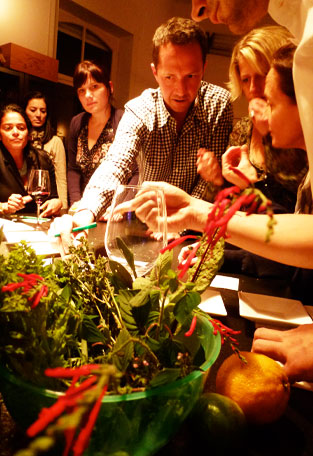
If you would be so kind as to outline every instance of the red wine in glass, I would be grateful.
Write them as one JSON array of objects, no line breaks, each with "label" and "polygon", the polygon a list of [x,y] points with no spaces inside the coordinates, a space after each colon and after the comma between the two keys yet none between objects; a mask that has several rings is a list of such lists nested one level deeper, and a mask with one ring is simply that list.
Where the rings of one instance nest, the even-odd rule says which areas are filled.
[{"label": "red wine in glass", "polygon": [[50,183],[49,172],[46,170],[36,169],[32,169],[30,173],[28,184],[28,193],[32,196],[35,201],[37,205],[37,225],[41,224],[40,223],[40,207],[43,202],[49,197],[50,193]]}]

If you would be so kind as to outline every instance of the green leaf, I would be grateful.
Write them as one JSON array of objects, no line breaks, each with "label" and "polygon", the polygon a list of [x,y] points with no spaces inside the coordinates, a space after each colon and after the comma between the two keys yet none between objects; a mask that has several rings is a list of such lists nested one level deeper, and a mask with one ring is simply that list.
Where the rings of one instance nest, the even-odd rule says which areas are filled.
[{"label": "green leaf", "polygon": [[181,372],[179,368],[167,368],[165,369],[164,369],[154,376],[150,382],[150,385],[152,388],[167,384],[176,380],[180,377]]},{"label": "green leaf", "polygon": [[123,328],[120,333],[113,348],[114,353],[112,358],[115,365],[121,372],[125,372],[134,355],[134,345],[130,335],[127,329]]},{"label": "green leaf", "polygon": [[132,334],[137,331],[138,331],[138,327],[132,311],[132,306],[131,308],[130,302],[135,292],[132,290],[120,290],[119,294],[117,297],[117,301],[119,305],[122,318],[124,323],[128,330],[132,332]]},{"label": "green leaf", "polygon": [[88,316],[83,316],[82,327],[82,332],[81,337],[91,343],[101,342],[105,344],[105,343],[109,341],[110,335],[109,331],[107,329],[106,333],[102,333],[97,327],[90,317]]},{"label": "green leaf", "polygon": [[143,277],[138,277],[133,281],[132,286],[133,290],[152,289],[152,288],[154,284],[149,278]]},{"label": "green leaf", "polygon": [[72,290],[70,285],[68,283],[61,291],[61,297],[67,302],[69,302],[70,299],[72,294]]},{"label": "green leaf", "polygon": [[150,295],[150,289],[143,289],[136,293],[136,295],[131,298],[130,303],[131,307],[140,307],[144,305],[149,301]]},{"label": "green leaf", "polygon": [[125,258],[128,264],[133,272],[135,277],[137,277],[136,271],[135,267],[134,256],[132,252],[128,247],[121,237],[116,237],[116,242],[119,249],[121,251]]},{"label": "green leaf", "polygon": [[[213,249],[213,251],[209,251],[204,259],[201,267],[197,274],[197,276],[194,281],[194,289],[200,293],[206,290],[221,267],[223,263],[224,255],[224,246],[225,242],[222,237],[216,244]],[[199,249],[197,255],[199,258],[194,266],[188,270],[188,280],[192,280],[197,269],[202,255],[207,247],[206,241]]]},{"label": "green leaf", "polygon": [[116,287],[119,288],[124,288],[122,287],[131,288],[132,286],[132,278],[130,274],[124,266],[117,262],[113,260],[109,260],[109,265],[113,275],[113,279],[117,279],[116,281],[118,286]]},{"label": "green leaf", "polygon": [[150,279],[153,281],[157,281],[161,283],[167,278],[167,274],[168,272],[171,268],[173,258],[173,254],[172,250],[169,250],[161,254],[160,253],[156,261],[155,265],[150,274]]},{"label": "green leaf", "polygon": [[183,324],[185,321],[190,315],[193,310],[200,304],[201,300],[201,296],[196,292],[191,291],[186,294],[177,302],[176,303],[173,312],[176,318],[180,324]]}]

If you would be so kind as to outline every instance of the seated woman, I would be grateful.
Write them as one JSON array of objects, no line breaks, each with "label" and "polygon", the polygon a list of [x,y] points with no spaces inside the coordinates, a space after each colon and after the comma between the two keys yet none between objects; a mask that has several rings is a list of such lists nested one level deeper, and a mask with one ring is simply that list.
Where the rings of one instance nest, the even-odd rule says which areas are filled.
[{"label": "seated woman", "polygon": [[27,189],[28,179],[31,169],[45,169],[49,171],[51,186],[51,190],[50,199],[43,203],[41,207],[43,217],[59,213],[62,206],[61,200],[58,198],[53,165],[47,154],[40,150],[35,149],[30,145],[29,136],[30,122],[25,112],[18,105],[10,104],[1,109],[0,114],[0,210],[1,214],[12,214],[18,211],[32,213],[36,213],[36,204],[28,194]]},{"label": "seated woman", "polygon": [[[237,176],[227,165],[227,155],[238,155],[238,149],[242,149],[241,169],[247,176],[265,195],[275,203],[275,212],[294,212],[298,186],[307,170],[307,159],[305,151],[301,150],[273,148],[268,130],[268,123],[266,119],[266,112],[267,106],[264,97],[265,78],[269,70],[273,54],[283,45],[291,41],[291,34],[284,28],[280,26],[267,26],[254,29],[242,38],[234,47],[229,68],[229,86],[233,101],[243,94],[249,103],[250,117],[245,117],[237,122],[230,136],[229,146],[233,146],[222,156],[222,169],[223,177],[228,181],[243,188],[248,184]],[[209,179],[209,175],[204,175],[205,170],[201,170],[202,177]]]},{"label": "seated woman", "polygon": [[68,184],[70,205],[72,205],[80,200],[83,192],[91,176],[104,158],[114,138],[118,124],[123,114],[122,110],[114,108],[111,103],[113,88],[112,82],[110,81],[105,68],[90,61],[83,61],[76,66],[73,79],[73,83],[80,101],[85,112],[79,114],[74,117],[71,122],[68,140]]},{"label": "seated woman", "polygon": [[45,150],[47,154],[53,163],[55,171],[57,189],[59,197],[62,202],[62,209],[67,209],[68,207],[67,184],[66,155],[62,139],[55,135],[54,135],[49,116],[48,104],[45,95],[38,91],[31,91],[25,97],[23,107],[32,125],[32,127],[30,131],[31,143],[33,147]]}]

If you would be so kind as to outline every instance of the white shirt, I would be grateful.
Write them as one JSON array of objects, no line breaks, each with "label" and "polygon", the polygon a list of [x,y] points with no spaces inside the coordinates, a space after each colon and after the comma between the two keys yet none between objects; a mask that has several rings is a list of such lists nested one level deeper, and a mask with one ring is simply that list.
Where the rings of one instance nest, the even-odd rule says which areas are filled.
[{"label": "white shirt", "polygon": [[298,46],[295,54],[293,70],[294,82],[298,108],[306,145],[308,157],[311,180],[312,195],[313,193],[313,0],[270,0],[269,5],[268,12],[276,22],[284,26],[293,34],[297,41]]}]

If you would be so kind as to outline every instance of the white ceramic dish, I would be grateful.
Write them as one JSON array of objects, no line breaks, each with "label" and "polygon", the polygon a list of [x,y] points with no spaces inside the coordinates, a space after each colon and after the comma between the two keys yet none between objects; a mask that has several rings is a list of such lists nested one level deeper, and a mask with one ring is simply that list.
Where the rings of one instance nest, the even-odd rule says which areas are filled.
[{"label": "white ceramic dish", "polygon": [[205,312],[209,313],[211,315],[224,316],[228,315],[221,295],[218,291],[214,290],[212,290],[208,288],[205,292],[202,293],[201,298],[201,302],[198,307]]},{"label": "white ceramic dish", "polygon": [[243,317],[253,321],[269,324],[272,326],[295,326],[312,323],[312,320],[305,308],[300,301],[284,298],[238,291],[239,301],[239,314]]}]

